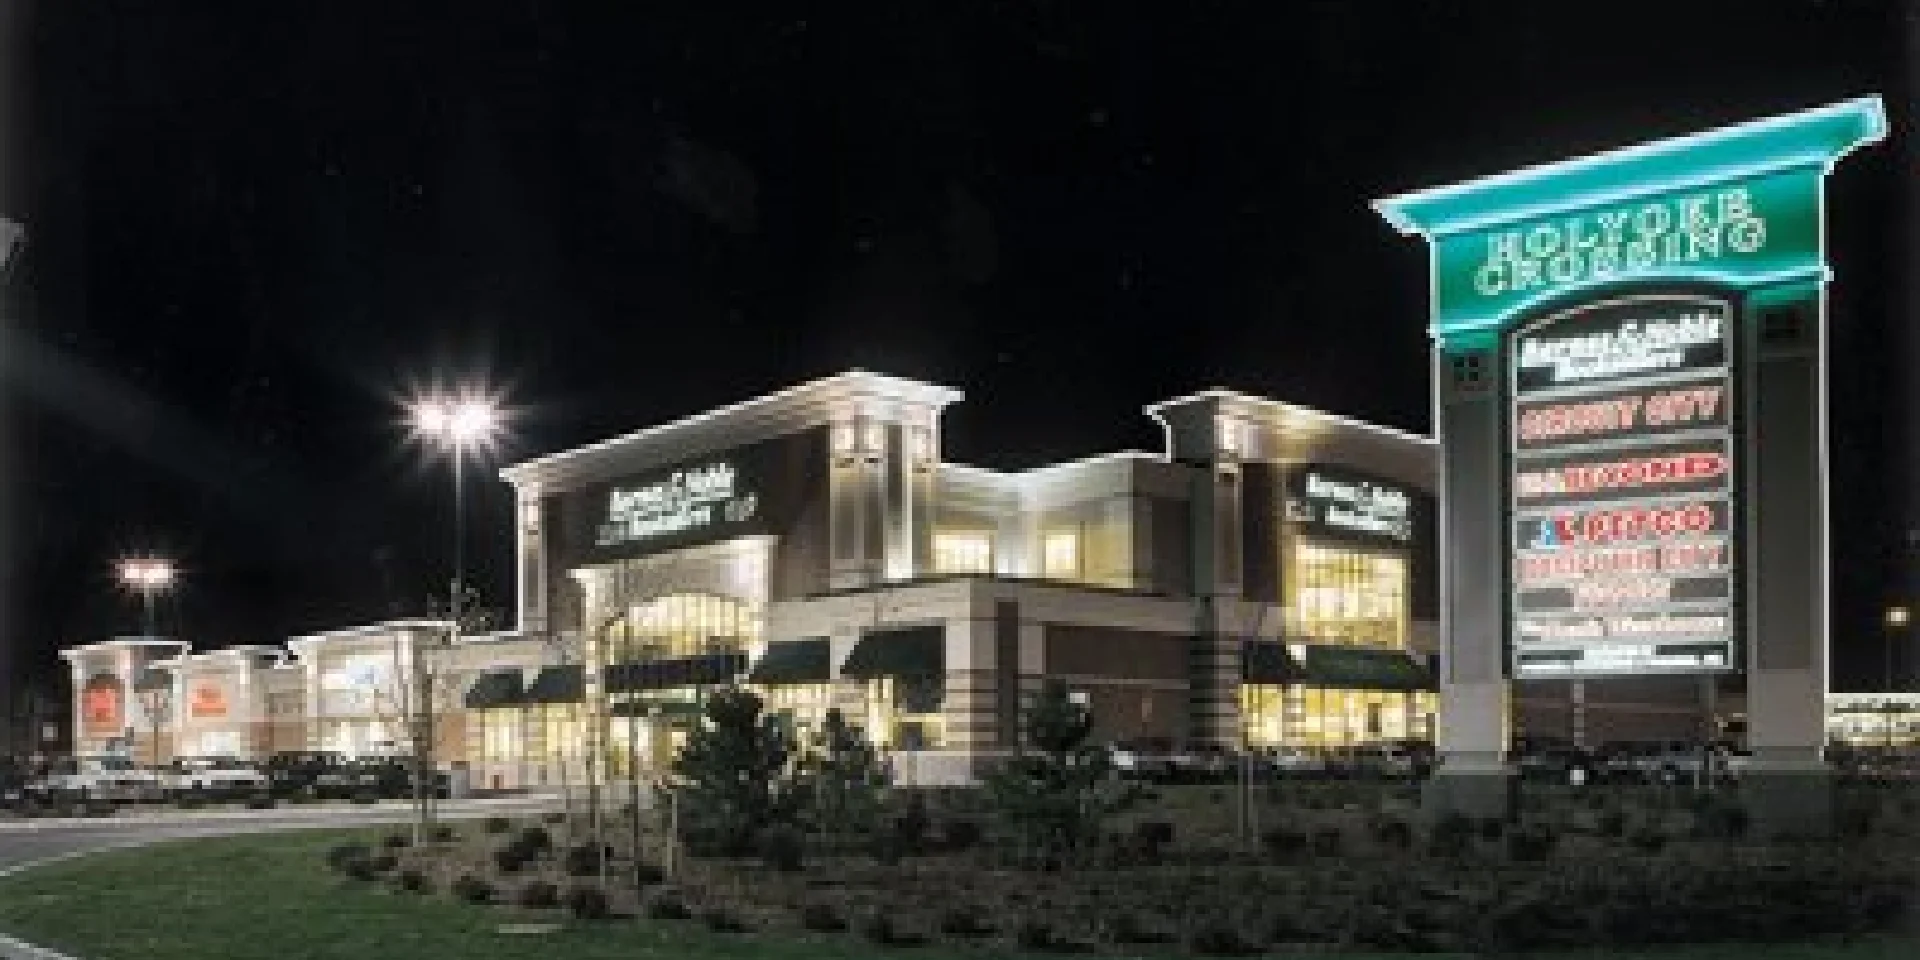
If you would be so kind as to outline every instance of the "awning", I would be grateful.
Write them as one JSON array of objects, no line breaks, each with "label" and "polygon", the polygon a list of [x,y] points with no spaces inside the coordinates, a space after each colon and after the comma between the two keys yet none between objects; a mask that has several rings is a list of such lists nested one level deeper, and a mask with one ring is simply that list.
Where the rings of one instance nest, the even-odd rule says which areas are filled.
[{"label": "awning", "polygon": [[1301,682],[1318,687],[1396,691],[1430,690],[1435,688],[1435,678],[1426,665],[1404,650],[1325,644],[1306,644],[1302,660],[1305,676]]},{"label": "awning", "polygon": [[1250,640],[1244,641],[1242,649],[1243,671],[1243,682],[1250,684],[1269,685],[1281,685],[1301,682],[1305,675],[1304,668],[1289,652],[1285,643],[1273,640]]},{"label": "awning", "polygon": [[636,717],[655,718],[671,722],[684,722],[696,719],[703,715],[703,705],[689,700],[629,700],[616,702],[609,706],[609,715],[619,717]]},{"label": "awning", "polygon": [[466,709],[494,709],[519,706],[526,692],[523,676],[518,669],[505,670],[493,670],[481,673],[467,689],[464,699]]},{"label": "awning", "polygon": [[543,668],[525,694],[524,701],[529,704],[566,704],[584,702],[584,669],[578,665],[563,665]]},{"label": "awning", "polygon": [[605,669],[605,681],[608,692],[630,692],[690,686],[709,686],[733,683],[746,668],[746,656],[741,653],[723,653],[612,664]]},{"label": "awning", "polygon": [[842,676],[859,679],[915,675],[944,675],[945,626],[935,625],[873,632],[865,635],[849,654],[840,671]]},{"label": "awning", "polygon": [[830,682],[832,673],[830,640],[826,638],[810,638],[770,643],[761,658],[754,663],[746,681],[751,683],[765,685],[781,685],[823,683]]}]

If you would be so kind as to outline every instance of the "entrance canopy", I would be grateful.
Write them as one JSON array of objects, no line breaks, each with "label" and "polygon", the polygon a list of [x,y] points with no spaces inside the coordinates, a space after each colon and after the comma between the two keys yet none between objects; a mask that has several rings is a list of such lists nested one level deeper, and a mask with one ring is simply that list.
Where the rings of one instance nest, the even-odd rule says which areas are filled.
[{"label": "entrance canopy", "polygon": [[875,679],[885,677],[939,675],[944,674],[945,632],[943,625],[932,625],[872,632],[865,635],[850,653],[841,669],[841,676],[858,679]]}]

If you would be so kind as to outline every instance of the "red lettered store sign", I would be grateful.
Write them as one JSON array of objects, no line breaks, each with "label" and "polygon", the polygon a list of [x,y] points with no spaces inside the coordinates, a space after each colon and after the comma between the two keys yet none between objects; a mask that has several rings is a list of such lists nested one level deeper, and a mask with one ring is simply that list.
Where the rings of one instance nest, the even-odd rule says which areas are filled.
[{"label": "red lettered store sign", "polygon": [[1718,671],[1733,667],[1736,632],[1732,605],[1736,531],[1732,497],[1735,449],[1730,432],[1732,308],[1723,300],[1688,294],[1654,294],[1595,302],[1522,327],[1510,340],[1511,647],[1516,678],[1563,677]]}]

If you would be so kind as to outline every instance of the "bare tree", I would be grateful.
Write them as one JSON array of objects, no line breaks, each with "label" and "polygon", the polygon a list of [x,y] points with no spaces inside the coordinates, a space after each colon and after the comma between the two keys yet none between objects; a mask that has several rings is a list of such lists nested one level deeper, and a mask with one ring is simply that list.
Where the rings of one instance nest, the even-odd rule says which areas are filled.
[{"label": "bare tree", "polygon": [[136,695],[148,726],[150,765],[156,767],[160,766],[160,730],[169,720],[173,705],[173,688],[172,679],[161,671],[149,668],[136,677],[134,685]]}]

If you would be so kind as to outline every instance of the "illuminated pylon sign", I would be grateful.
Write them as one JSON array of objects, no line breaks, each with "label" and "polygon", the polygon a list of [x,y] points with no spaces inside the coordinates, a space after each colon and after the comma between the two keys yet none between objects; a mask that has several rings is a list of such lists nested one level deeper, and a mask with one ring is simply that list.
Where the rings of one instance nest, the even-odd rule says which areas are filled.
[{"label": "illuminated pylon sign", "polygon": [[1746,672],[1750,739],[1761,776],[1821,771],[1827,624],[1826,496],[1824,180],[1839,157],[1886,134],[1880,98],[1867,98],[1375,201],[1394,227],[1430,240],[1436,419],[1442,446],[1442,769],[1456,778],[1503,772],[1510,681]]}]

